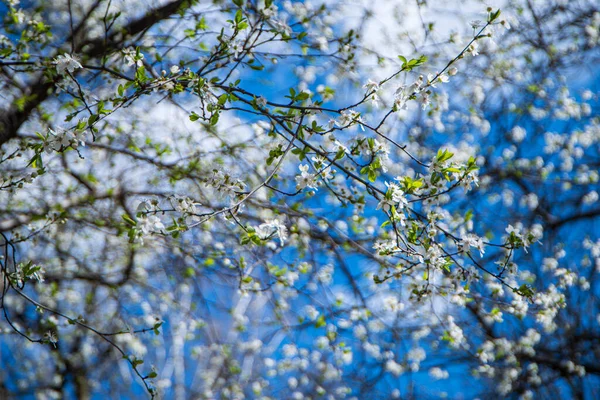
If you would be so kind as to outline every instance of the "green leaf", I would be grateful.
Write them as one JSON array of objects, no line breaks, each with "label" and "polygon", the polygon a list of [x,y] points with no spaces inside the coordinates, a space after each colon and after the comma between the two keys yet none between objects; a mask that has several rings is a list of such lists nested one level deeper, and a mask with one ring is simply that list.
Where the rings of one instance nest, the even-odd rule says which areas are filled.
[{"label": "green leaf", "polygon": [[450,159],[455,155],[445,149],[443,150],[439,150],[437,154],[437,161],[441,163]]},{"label": "green leaf", "polygon": [[473,216],[473,210],[468,210],[466,213],[464,218],[465,222],[467,222],[471,220]]},{"label": "green leaf", "polygon": [[518,289],[513,289],[513,291],[519,294],[528,298],[532,298],[535,294],[534,290],[530,285],[526,284],[522,284]]},{"label": "green leaf", "polygon": [[492,12],[490,15],[489,21],[490,23],[497,19],[500,15],[501,14],[501,10],[499,8],[496,12]]},{"label": "green leaf", "polygon": [[375,182],[376,180],[376,172],[372,169],[370,169],[368,173],[368,178],[370,182]]},{"label": "green leaf", "polygon": [[99,115],[97,114],[92,114],[88,119],[88,126],[90,127],[99,119]]},{"label": "green leaf", "polygon": [[315,327],[318,328],[325,326],[326,324],[325,316],[324,315],[320,315],[315,324]]},{"label": "green leaf", "polygon": [[138,81],[140,83],[144,83],[147,79],[146,72],[144,66],[141,66],[140,68],[139,66],[136,72],[136,81]]},{"label": "green leaf", "polygon": [[153,329],[154,333],[158,336],[160,334],[159,329],[163,323],[164,322],[158,322],[154,325]]},{"label": "green leaf", "polygon": [[374,138],[368,138],[367,141],[370,149],[373,149],[375,145],[375,143]]},{"label": "green leaf", "polygon": [[449,273],[451,273],[451,269],[450,268],[453,264],[453,262],[448,258],[446,258],[446,261],[443,266],[443,269]]},{"label": "green leaf", "polygon": [[130,361],[134,368],[138,366],[139,365],[143,364],[144,362],[142,359],[138,359],[134,357],[132,361],[131,359]]},{"label": "green leaf", "polygon": [[208,29],[208,24],[207,26],[206,20],[204,16],[203,15],[196,25],[196,29],[200,30],[204,30],[203,31]]},{"label": "green leaf", "polygon": [[301,92],[296,96],[296,100],[301,101],[305,100],[309,98],[309,94],[305,92]]},{"label": "green leaf", "polygon": [[135,226],[136,224],[137,223],[126,214],[122,214],[122,218],[127,224]]}]

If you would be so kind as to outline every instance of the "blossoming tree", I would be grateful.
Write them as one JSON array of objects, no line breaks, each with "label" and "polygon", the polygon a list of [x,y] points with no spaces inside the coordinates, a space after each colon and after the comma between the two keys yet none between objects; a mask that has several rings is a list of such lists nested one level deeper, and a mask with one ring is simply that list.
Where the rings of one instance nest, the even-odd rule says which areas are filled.
[{"label": "blossoming tree", "polygon": [[[96,0],[47,2],[8,0],[0,8],[4,16],[0,33],[0,215],[1,251],[0,394],[49,398],[108,396],[184,398],[403,398],[451,395],[596,397],[599,385],[600,295],[600,253],[598,196],[600,133],[597,95],[600,13],[595,1],[561,2],[510,1],[494,7],[475,4],[451,17],[443,4],[382,2],[212,1],[176,0],[151,2]],[[471,375],[479,380],[458,392],[456,387]]]}]

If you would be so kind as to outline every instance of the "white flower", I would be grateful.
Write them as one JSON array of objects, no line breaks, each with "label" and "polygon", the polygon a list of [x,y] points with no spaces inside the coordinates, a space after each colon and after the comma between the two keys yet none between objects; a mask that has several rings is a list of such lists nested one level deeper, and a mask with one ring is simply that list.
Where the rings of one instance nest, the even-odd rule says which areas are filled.
[{"label": "white flower", "polygon": [[256,103],[259,107],[264,108],[267,104],[267,99],[262,96],[261,96],[256,99]]},{"label": "white flower", "polygon": [[353,330],[353,332],[354,336],[360,340],[365,340],[367,337],[367,329],[364,325],[360,324],[359,323]]},{"label": "white flower", "polygon": [[483,24],[481,20],[472,20],[470,23],[471,27],[474,29],[476,29],[482,26],[482,24]]},{"label": "white flower", "polygon": [[396,312],[397,311],[402,311],[405,307],[403,303],[400,302],[396,296],[392,295],[390,295],[385,298],[383,302],[386,309],[390,311]]},{"label": "white flower", "polygon": [[504,230],[510,235],[512,232],[518,238],[522,238],[522,235],[520,229],[513,227],[510,223],[507,228]]},{"label": "white flower", "polygon": [[123,52],[124,59],[128,67],[130,67],[135,65],[140,68],[143,64],[144,55],[140,53],[138,53],[135,49],[131,48],[127,48],[129,49],[124,49]]},{"label": "white flower", "polygon": [[55,347],[56,347],[56,343],[58,342],[58,338],[55,332],[51,331],[47,331],[44,335],[44,339]]},{"label": "white flower", "polygon": [[376,82],[369,79],[365,85],[364,84],[363,88],[366,89],[367,93],[373,92],[377,92],[380,88],[379,83]]},{"label": "white flower", "polygon": [[83,131],[66,130],[57,126],[56,130],[50,129],[46,139],[43,144],[44,151],[49,154],[53,151],[60,151],[65,149],[70,146],[74,149],[77,149],[80,145],[85,147],[85,135]]},{"label": "white flower", "polygon": [[307,316],[311,321],[315,321],[318,317],[320,313],[319,312],[315,307],[311,305],[308,305],[304,307],[304,311]]},{"label": "white flower", "polygon": [[426,359],[426,353],[424,349],[420,347],[417,347],[410,350],[407,355],[408,359],[410,360],[418,363]]},{"label": "white flower", "polygon": [[13,15],[17,22],[17,24],[21,24],[24,23],[25,19],[25,13],[21,10],[23,9],[19,9],[15,11],[14,11]]},{"label": "white flower", "polygon": [[477,42],[473,42],[468,48],[468,50],[471,54],[474,57],[478,55],[479,55],[478,49],[478,45]]},{"label": "white flower", "polygon": [[170,200],[173,206],[178,212],[192,214],[196,214],[196,205],[193,200],[188,197],[184,196],[172,196]]},{"label": "white flower", "polygon": [[428,74],[427,77],[427,84],[432,87],[436,88],[437,86],[436,87],[437,80],[434,79],[435,76],[432,74]]},{"label": "white flower", "polygon": [[180,72],[180,67],[176,65],[174,65],[170,67],[170,70],[171,74],[176,74]]},{"label": "white flower", "polygon": [[319,349],[324,349],[329,346],[330,342],[328,338],[325,336],[319,336],[314,342],[315,346]]},{"label": "white flower", "polygon": [[282,350],[285,357],[290,358],[295,356],[298,354],[298,350],[295,344],[287,344],[285,345],[284,345]]},{"label": "white flower", "polygon": [[146,199],[141,202],[138,206],[136,210],[136,214],[152,212],[157,211],[158,209],[158,201],[155,197],[154,199]]},{"label": "white flower", "polygon": [[394,375],[397,376],[401,375],[404,371],[404,367],[400,364],[396,362],[393,360],[388,360],[385,365],[385,369],[389,372],[390,372]]},{"label": "white flower", "polygon": [[404,86],[400,86],[395,92],[394,98],[394,102],[395,110],[398,111],[404,109],[406,109],[407,105],[407,102],[410,96],[410,95],[406,93],[406,87]]},{"label": "white flower", "polygon": [[271,18],[277,15],[278,9],[279,8],[275,5],[273,3],[270,7],[266,7],[261,10],[260,10],[265,17],[267,18]]},{"label": "white flower", "polygon": [[449,342],[450,347],[457,349],[461,347],[468,348],[468,344],[462,330],[459,326],[454,323],[454,318],[451,316],[447,316],[448,329],[444,338]]},{"label": "white flower", "polygon": [[316,39],[316,43],[320,50],[323,51],[327,51],[329,48],[329,43],[326,37],[322,36]]},{"label": "white flower", "polygon": [[76,69],[83,68],[77,58],[65,53],[59,56],[53,60],[53,64],[56,65],[56,70],[59,75],[66,75],[65,71],[68,71],[68,73],[73,73]]},{"label": "white flower", "polygon": [[327,285],[331,284],[333,276],[334,269],[332,265],[328,264],[327,264],[317,272],[316,277],[315,277],[317,281],[321,282],[322,284]]},{"label": "white flower", "polygon": [[239,40],[235,40],[235,41],[229,43],[229,50],[233,52],[234,54],[234,58],[236,58],[237,59],[240,53],[243,53],[244,49],[243,41]]},{"label": "white flower", "polygon": [[308,172],[309,166],[301,164],[299,167],[301,174],[295,177],[297,183],[296,188],[300,190],[306,187],[313,189],[317,189],[317,182],[315,179],[315,175]]},{"label": "white flower", "polygon": [[408,87],[408,91],[411,95],[422,90],[422,86],[424,82],[424,78],[423,75],[420,75],[413,83],[413,84]]},{"label": "white flower", "polygon": [[478,170],[471,170],[460,182],[460,184],[464,189],[466,193],[472,189],[471,184],[474,184],[475,186],[479,186],[479,179],[478,174],[479,174]]},{"label": "white flower", "polygon": [[264,223],[260,225],[256,228],[256,233],[258,237],[264,240],[270,239],[275,234],[279,239],[282,247],[288,236],[288,232],[286,227],[278,219],[272,219],[274,220],[269,220]]},{"label": "white flower", "polygon": [[280,33],[285,36],[290,36],[292,32],[292,30],[288,23],[287,23],[286,19],[280,19],[276,20],[273,20],[273,25],[274,23],[275,27],[279,32]]},{"label": "white flower", "polygon": [[442,369],[438,367],[434,367],[429,370],[429,375],[435,380],[439,380],[446,379],[450,376],[449,375],[448,371],[442,370]]},{"label": "white flower", "polygon": [[588,205],[593,204],[597,202],[599,198],[599,195],[597,191],[593,190],[592,191],[588,193],[582,197],[582,203],[586,205]]},{"label": "white flower", "polygon": [[363,121],[359,111],[352,110],[343,110],[340,116],[339,121],[335,121],[335,124],[340,127],[343,128],[349,127],[357,123],[359,124],[360,128],[364,131]]},{"label": "white flower", "polygon": [[408,205],[408,201],[403,190],[397,185],[393,183],[386,182],[385,185],[389,187],[385,195],[378,204],[377,209],[382,209],[387,212],[389,211],[391,206],[395,206],[397,210],[401,210]]},{"label": "white flower", "polygon": [[298,382],[297,378],[293,377],[289,377],[287,382],[290,389],[294,389],[298,386]]},{"label": "white flower", "polygon": [[513,141],[518,142],[520,142],[524,140],[527,134],[526,130],[520,126],[516,126],[511,130],[510,135]]},{"label": "white flower", "polygon": [[421,106],[424,111],[431,103],[429,95],[429,92],[426,92],[422,94],[421,101]]},{"label": "white flower", "polygon": [[467,234],[461,241],[459,244],[459,250],[466,252],[472,247],[476,248],[480,251],[481,257],[485,253],[483,241],[481,238],[476,235],[472,234]]},{"label": "white flower", "polygon": [[439,75],[438,79],[441,83],[445,83],[449,82],[449,76],[444,73],[443,73]]},{"label": "white flower", "polygon": [[138,228],[140,229],[141,233],[145,235],[154,232],[163,230],[165,227],[164,225],[158,217],[154,215],[141,215],[138,220]]},{"label": "white flower", "polygon": [[333,135],[331,135],[329,140],[333,140],[334,146],[336,146],[336,151],[342,151],[346,154],[351,154],[351,153],[348,147],[336,139],[335,139]]}]

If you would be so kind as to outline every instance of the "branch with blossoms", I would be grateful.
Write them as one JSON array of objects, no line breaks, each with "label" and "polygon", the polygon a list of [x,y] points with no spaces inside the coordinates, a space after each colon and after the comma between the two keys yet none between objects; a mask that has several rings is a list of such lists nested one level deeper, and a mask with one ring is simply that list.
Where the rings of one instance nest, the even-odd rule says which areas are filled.
[{"label": "branch with blossoms", "polygon": [[[42,338],[36,339],[13,323],[6,303],[6,299],[9,293],[15,293],[36,308],[39,313],[48,312],[65,320],[70,324],[79,326],[100,337],[121,354],[129,363],[135,373],[141,380],[153,399],[157,393],[149,380],[157,376],[155,372],[143,376],[138,366],[144,361],[127,354],[124,349],[109,337],[126,334],[137,334],[151,331],[158,335],[162,322],[158,321],[153,327],[136,330],[133,329],[108,333],[99,331],[85,322],[82,317],[72,318],[35,300],[24,292],[26,282],[31,281],[44,282],[44,272],[43,267],[29,263],[17,263],[16,250],[15,246],[12,242],[4,233],[0,233],[3,239],[4,254],[0,262],[0,271],[3,277],[2,286],[2,292],[0,296],[0,306],[2,310],[4,319],[15,333],[32,343],[49,344],[56,347],[59,339],[54,331],[48,330]],[[13,272],[9,270],[9,264],[13,265]]]},{"label": "branch with blossoms", "polygon": [[[184,393],[187,357],[196,357],[203,395],[259,396],[273,375],[284,382],[286,370],[307,371],[304,384],[290,378],[289,388],[308,393],[349,393],[342,381],[364,381],[360,393],[424,365],[425,349],[416,344],[429,335],[433,347],[462,352],[487,365],[493,359],[506,370],[513,366],[511,359],[501,360],[502,342],[485,344],[462,330],[464,315],[438,316],[440,302],[457,311],[465,307],[484,324],[502,322],[502,315],[530,317],[550,331],[564,302],[563,289],[536,283],[517,267],[547,234],[532,216],[529,226],[506,218],[507,230],[496,221],[482,226],[480,210],[468,211],[472,199],[485,194],[494,173],[484,149],[467,153],[417,131],[420,117],[441,131],[445,87],[459,83],[480,67],[475,63],[457,68],[462,59],[482,53],[494,27],[506,26],[499,12],[488,8],[486,22],[475,26],[466,43],[443,58],[394,56],[394,67],[377,79],[355,73],[361,37],[357,31],[341,32],[327,6],[299,2],[235,1],[216,8],[193,2],[172,2],[128,21],[101,0],[90,8],[69,7],[70,27],[55,26],[63,34],[32,41],[27,57],[23,52],[26,47],[1,44],[0,62],[10,97],[9,118],[0,134],[0,164],[11,172],[0,183],[7,200],[0,205],[0,229],[29,262],[3,274],[12,278],[5,308],[38,307],[65,319],[80,312],[97,320],[79,325],[115,345],[153,396],[165,380],[138,372],[146,349],[134,341],[121,346],[122,320],[135,320],[145,327],[153,313],[168,316],[170,333],[159,339],[170,345],[176,393]],[[45,317],[16,314],[23,321],[42,337]],[[552,282],[566,287],[576,279],[564,268],[555,268]],[[476,106],[457,115],[469,124],[483,121]],[[295,334],[315,332],[314,347],[295,345]],[[514,128],[506,139],[520,144],[529,132]],[[33,13],[28,30],[53,26]],[[53,345],[67,343],[58,331],[41,340]],[[346,101],[335,92],[361,80]],[[563,95],[561,113],[576,113],[571,100]],[[42,269],[50,271],[47,283],[20,284],[40,278]],[[436,364],[430,376],[441,380],[449,374]],[[91,294],[85,300],[66,295],[69,289]],[[429,307],[432,321],[412,319]],[[281,360],[271,359],[268,350],[281,347]],[[353,365],[372,365],[369,377]],[[101,22],[99,31],[86,29],[86,22]],[[536,208],[536,199],[527,193],[523,201]],[[593,214],[593,210],[572,214],[576,220]],[[487,86],[471,96],[475,105]],[[555,220],[567,224],[573,219],[567,214]],[[404,117],[414,113],[414,130]],[[192,343],[204,343],[188,355]],[[408,126],[403,138],[397,124]],[[95,15],[105,5],[104,17]],[[336,287],[342,281],[346,294]]]}]

